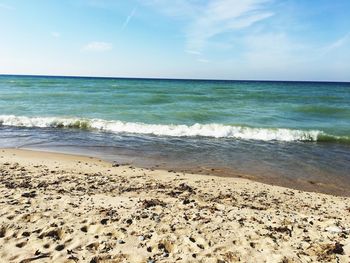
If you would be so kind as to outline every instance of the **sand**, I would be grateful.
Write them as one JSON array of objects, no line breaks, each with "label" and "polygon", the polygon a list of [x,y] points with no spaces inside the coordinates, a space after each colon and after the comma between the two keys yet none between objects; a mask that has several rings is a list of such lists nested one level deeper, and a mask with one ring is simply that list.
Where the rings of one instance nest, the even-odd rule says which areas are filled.
[{"label": "sand", "polygon": [[350,262],[350,198],[301,191],[259,183],[245,179],[209,176],[139,168],[105,162],[98,159],[79,156],[11,149],[0,149],[0,262],[224,262]]}]

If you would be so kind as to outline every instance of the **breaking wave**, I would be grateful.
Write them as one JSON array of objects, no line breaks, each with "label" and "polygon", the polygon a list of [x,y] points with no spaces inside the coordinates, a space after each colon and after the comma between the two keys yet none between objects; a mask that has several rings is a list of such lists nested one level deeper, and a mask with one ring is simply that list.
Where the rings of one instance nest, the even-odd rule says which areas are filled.
[{"label": "breaking wave", "polygon": [[122,133],[145,134],[161,136],[188,137],[195,137],[197,136],[219,138],[231,138],[251,140],[272,141],[303,141],[307,142],[326,141],[331,141],[343,143],[350,143],[350,137],[342,136],[343,137],[330,135],[318,130],[299,130],[280,128],[254,128],[250,127],[215,124],[174,125],[152,124],[138,123],[118,121],[111,121],[100,119],[70,118],[54,117],[31,117],[8,115],[0,115],[0,125],[6,126],[25,127],[36,127],[71,128],[93,130],[97,130],[116,133]]}]

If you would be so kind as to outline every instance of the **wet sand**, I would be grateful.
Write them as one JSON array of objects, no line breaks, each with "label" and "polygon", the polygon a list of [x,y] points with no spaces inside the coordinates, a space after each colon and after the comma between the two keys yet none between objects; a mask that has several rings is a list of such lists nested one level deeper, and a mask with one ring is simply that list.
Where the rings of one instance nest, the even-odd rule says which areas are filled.
[{"label": "wet sand", "polygon": [[110,163],[94,158],[61,154],[9,149],[1,149],[0,157],[0,262],[224,262],[350,262],[350,198],[307,192],[269,185],[241,178],[231,178],[140,168]]},{"label": "wet sand", "polygon": [[[341,176],[338,174],[332,174],[328,171],[321,170],[317,171],[304,168],[295,169],[295,167],[285,167],[282,169],[266,169],[265,164],[256,163],[250,168],[240,169],[233,164],[229,167],[215,162],[209,158],[198,161],[198,157],[191,159],[186,157],[186,162],[182,156],[166,158],[162,154],[158,155],[153,155],[146,151],[143,151],[141,146],[138,150],[127,151],[120,149],[117,150],[112,148],[108,150],[104,147],[100,148],[96,147],[89,147],[63,146],[59,147],[55,146],[50,147],[40,146],[31,147],[21,148],[29,150],[51,152],[94,157],[99,158],[108,162],[116,162],[123,164],[131,165],[142,168],[162,170],[172,170],[181,173],[192,174],[213,175],[221,177],[235,177],[247,179],[268,184],[291,188],[298,190],[350,197],[350,178],[349,174]],[[295,166],[300,165],[303,167],[304,163],[295,163]],[[301,175],[300,170],[304,170]]]}]

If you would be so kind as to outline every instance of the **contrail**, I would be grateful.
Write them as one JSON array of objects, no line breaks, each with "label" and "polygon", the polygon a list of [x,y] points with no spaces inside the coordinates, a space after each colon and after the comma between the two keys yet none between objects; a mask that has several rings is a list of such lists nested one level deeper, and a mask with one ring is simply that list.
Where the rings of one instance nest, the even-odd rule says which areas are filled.
[{"label": "contrail", "polygon": [[122,32],[127,26],[131,20],[135,13],[137,8],[135,7],[130,13],[125,20],[122,26],[122,30],[121,28]]}]

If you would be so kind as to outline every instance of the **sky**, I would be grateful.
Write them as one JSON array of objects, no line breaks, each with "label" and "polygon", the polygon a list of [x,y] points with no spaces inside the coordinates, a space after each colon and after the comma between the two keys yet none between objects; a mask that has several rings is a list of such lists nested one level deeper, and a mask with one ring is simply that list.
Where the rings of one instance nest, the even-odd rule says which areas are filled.
[{"label": "sky", "polygon": [[256,80],[307,80],[350,81],[350,0],[140,0],[0,0],[0,74],[59,75],[123,77],[178,78]]}]

